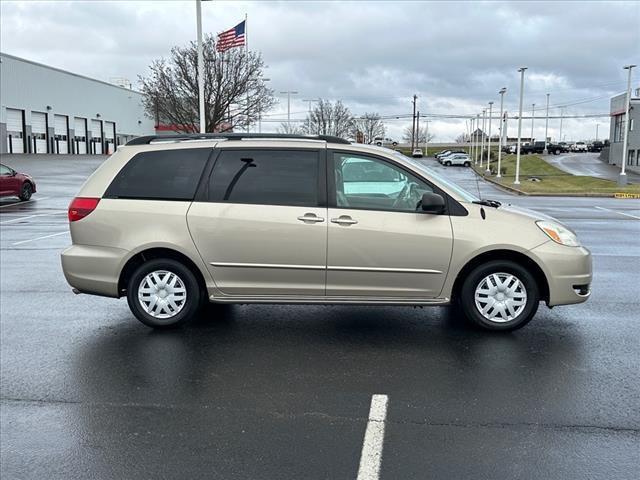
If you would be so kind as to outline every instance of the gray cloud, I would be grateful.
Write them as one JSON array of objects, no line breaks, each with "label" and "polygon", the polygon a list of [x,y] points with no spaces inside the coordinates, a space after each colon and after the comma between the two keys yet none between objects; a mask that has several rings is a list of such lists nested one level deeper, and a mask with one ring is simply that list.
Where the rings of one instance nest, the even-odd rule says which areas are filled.
[{"label": "gray cloud", "polygon": [[[541,108],[549,91],[552,105],[572,103],[582,99],[597,99],[566,108],[568,114],[607,113],[609,97],[625,89],[624,63],[640,63],[640,2],[522,2],[500,3],[458,2],[216,2],[203,3],[205,31],[214,33],[230,27],[249,14],[249,48],[261,51],[269,67],[267,75],[275,92],[292,89],[300,92],[292,107],[298,119],[308,107],[301,99],[321,97],[341,99],[357,114],[375,110],[386,115],[410,113],[410,96],[417,92],[423,113],[472,114],[481,110],[489,100],[498,101],[498,88],[507,86],[506,107],[511,113],[517,110],[518,79],[517,66],[528,65],[525,93],[526,110],[534,102]],[[2,51],[102,79],[124,75],[134,81],[154,58],[168,55],[171,46],[188,42],[195,37],[195,2],[190,1],[0,2]],[[565,121],[564,128],[568,139],[593,137],[596,122],[601,124],[600,132],[608,131],[608,118]],[[430,127],[441,141],[452,139],[465,128],[461,120],[434,119]],[[398,136],[408,121],[388,121],[390,134]],[[287,103],[283,101],[270,118],[282,118]],[[543,136],[543,122],[539,122],[535,136]],[[557,132],[558,121],[550,122],[552,133]]]}]

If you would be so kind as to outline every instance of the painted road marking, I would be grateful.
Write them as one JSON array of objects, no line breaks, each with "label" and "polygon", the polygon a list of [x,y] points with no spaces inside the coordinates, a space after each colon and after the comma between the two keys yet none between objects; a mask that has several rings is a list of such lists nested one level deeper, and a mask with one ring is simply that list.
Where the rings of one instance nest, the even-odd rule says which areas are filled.
[{"label": "painted road marking", "polygon": [[382,456],[385,426],[387,411],[388,399],[387,395],[376,394],[372,396],[370,410],[361,455],[358,473],[357,480],[378,480],[380,475],[380,468]]},{"label": "painted road marking", "polygon": [[65,232],[60,232],[31,239],[21,241],[13,243],[12,246],[15,246],[35,241],[53,237],[69,233],[69,231],[63,231]]},{"label": "painted road marking", "polygon": [[0,222],[0,224],[7,224],[29,219],[32,218],[48,216],[59,215],[67,213],[66,211],[60,211],[58,212],[49,213],[43,214],[36,214],[28,216],[22,217],[13,218],[13,219]]},{"label": "painted road marking", "polygon": [[598,206],[593,207],[600,210],[601,210],[610,212],[629,217],[639,220],[640,220],[640,217],[626,213],[617,211],[602,207]]},{"label": "painted road marking", "polygon": [[9,204],[0,206],[0,208],[5,208],[13,206],[18,206],[37,201],[40,201],[45,200],[50,198],[52,197],[39,197],[39,198],[26,201],[22,201]]}]

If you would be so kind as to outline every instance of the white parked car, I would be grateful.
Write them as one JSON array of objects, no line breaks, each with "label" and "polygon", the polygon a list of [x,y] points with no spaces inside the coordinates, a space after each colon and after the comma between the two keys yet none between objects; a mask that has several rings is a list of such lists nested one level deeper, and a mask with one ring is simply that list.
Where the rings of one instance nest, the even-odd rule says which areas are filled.
[{"label": "white parked car", "polygon": [[398,142],[390,138],[376,137],[373,143],[378,146],[390,146],[388,145],[394,146],[394,147],[398,145]]},{"label": "white parked car", "polygon": [[466,154],[456,153],[458,154],[453,154],[446,157],[440,159],[440,161],[443,165],[448,166],[456,165],[468,167],[471,165],[469,156]]},{"label": "white parked car", "polygon": [[423,151],[420,149],[422,148],[414,148],[412,152],[412,157],[417,158],[422,158],[423,156]]},{"label": "white parked car", "polygon": [[584,142],[576,142],[575,144],[571,145],[571,151],[576,152],[586,152],[588,151],[588,147],[586,143]]}]

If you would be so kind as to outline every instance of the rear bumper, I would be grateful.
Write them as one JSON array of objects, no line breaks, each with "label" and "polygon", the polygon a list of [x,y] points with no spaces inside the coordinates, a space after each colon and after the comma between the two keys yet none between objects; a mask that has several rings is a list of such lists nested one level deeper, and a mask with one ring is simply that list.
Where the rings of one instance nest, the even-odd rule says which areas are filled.
[{"label": "rear bumper", "polygon": [[128,252],[122,249],[108,247],[79,245],[73,245],[62,252],[61,258],[63,272],[69,285],[83,293],[112,297],[118,297],[118,283],[121,266],[125,260]]},{"label": "rear bumper", "polygon": [[538,260],[538,264],[542,266],[546,275],[549,287],[549,295],[548,306],[575,304],[584,302],[590,297],[592,277],[592,260],[590,251],[583,247],[568,247],[550,241],[531,250]]}]

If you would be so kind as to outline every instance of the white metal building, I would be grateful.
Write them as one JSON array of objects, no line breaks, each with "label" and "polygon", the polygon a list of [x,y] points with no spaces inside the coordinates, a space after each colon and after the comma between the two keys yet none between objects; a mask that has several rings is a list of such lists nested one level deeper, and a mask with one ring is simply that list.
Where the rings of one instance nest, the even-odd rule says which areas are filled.
[{"label": "white metal building", "polygon": [[113,152],[117,146],[136,136],[154,134],[154,120],[146,116],[142,104],[142,94],[133,90],[6,54],[0,52],[0,153],[108,154]]}]

